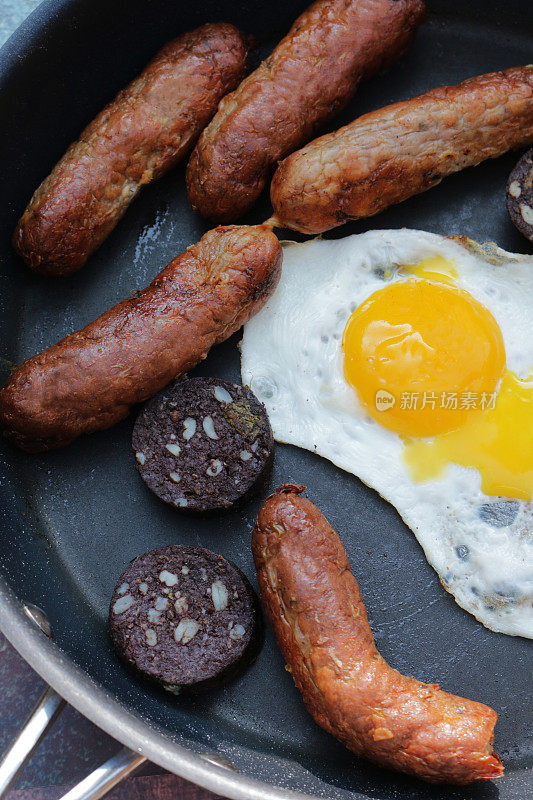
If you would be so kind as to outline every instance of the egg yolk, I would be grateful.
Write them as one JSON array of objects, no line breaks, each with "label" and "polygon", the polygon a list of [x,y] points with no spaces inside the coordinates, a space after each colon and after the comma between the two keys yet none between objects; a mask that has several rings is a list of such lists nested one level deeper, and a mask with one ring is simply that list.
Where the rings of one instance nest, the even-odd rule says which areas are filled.
[{"label": "egg yolk", "polygon": [[[432,436],[462,427],[470,416],[478,411],[472,400],[484,398],[486,404],[497,387],[505,365],[505,352],[501,332],[492,314],[467,292],[440,281],[415,278],[394,282],[375,292],[352,313],[345,327],[342,344],[344,355],[344,375],[349,385],[354,388],[367,412],[383,426],[404,436]],[[435,265],[427,264],[427,271],[435,275]]]},{"label": "egg yolk", "polygon": [[403,273],[426,279],[448,284],[453,285],[459,276],[454,261],[439,255],[426,258],[415,264],[408,264],[403,266],[402,271]]},{"label": "egg yolk", "polygon": [[439,435],[432,440],[412,440],[407,442],[404,452],[404,459],[414,480],[423,481],[438,477],[449,462],[477,469],[481,476],[481,488],[488,495],[500,495],[531,501],[533,494],[533,373],[525,381],[510,371],[505,371],[497,397],[480,413],[471,415],[461,429]]}]

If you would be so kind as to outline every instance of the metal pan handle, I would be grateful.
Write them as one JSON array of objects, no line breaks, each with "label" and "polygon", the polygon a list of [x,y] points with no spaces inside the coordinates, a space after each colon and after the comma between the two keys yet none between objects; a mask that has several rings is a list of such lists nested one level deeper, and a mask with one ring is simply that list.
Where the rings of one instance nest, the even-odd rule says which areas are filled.
[{"label": "metal pan handle", "polygon": [[49,686],[43,693],[29,717],[21,729],[10,747],[3,757],[0,763],[0,799],[4,796],[13,784],[25,764],[49,728],[64,706],[66,702]]},{"label": "metal pan handle", "polygon": [[[47,687],[11,745],[0,762],[0,799],[4,796],[13,784],[23,767],[45,734],[66,703],[51,687]],[[25,613],[41,630],[48,638],[53,638],[50,624],[44,612],[39,607],[27,603],[24,607]]]},{"label": "metal pan handle", "polygon": [[[0,800],[4,797],[15,781],[20,772],[49,728],[65,705],[65,702],[49,685],[0,762]],[[64,795],[60,800],[98,800],[124,779],[140,767],[147,759],[142,755],[124,747],[114,756],[99,767]],[[53,638],[51,627],[45,613],[39,607],[28,604],[23,607],[27,615],[49,638]],[[218,753],[207,753],[200,756],[207,762],[219,767],[236,771],[235,765],[223,755]]]},{"label": "metal pan handle", "polygon": [[[0,762],[0,800],[6,795],[35,749],[65,705],[65,701],[52,688],[48,686]],[[65,795],[68,800],[97,800],[105,794],[146,761],[145,757],[124,747],[114,756],[94,771]],[[28,604],[23,607],[26,613],[48,638],[53,638],[51,627],[46,615],[39,607]]]},{"label": "metal pan handle", "polygon": [[102,797],[130,774],[136,770],[146,761],[146,757],[132,751],[128,748],[122,748],[118,753],[95,770],[63,796],[60,800],[97,800]]}]

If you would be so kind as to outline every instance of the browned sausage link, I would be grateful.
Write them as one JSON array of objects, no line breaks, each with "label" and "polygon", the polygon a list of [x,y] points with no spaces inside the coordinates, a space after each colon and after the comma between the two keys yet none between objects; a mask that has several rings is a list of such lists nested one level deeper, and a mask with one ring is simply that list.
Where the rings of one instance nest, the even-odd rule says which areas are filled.
[{"label": "browned sausage link", "polygon": [[248,48],[247,39],[234,26],[227,24],[207,24],[167,44],[136,79],[122,91],[83,132],[36,191],[17,226],[13,238],[14,248],[33,270],[52,275],[64,275],[80,268],[113,229],[143,185],[159,178],[185,156],[215,112],[220,99],[237,85],[246,72]]},{"label": "browned sausage link", "polygon": [[281,162],[272,180],[271,197],[276,225],[311,234],[317,234],[342,224],[348,220],[371,216],[437,184],[447,175],[533,142],[533,66],[524,66],[474,77],[456,86],[438,88],[404,102],[399,102],[363,116],[335,132],[319,138]]},{"label": "browned sausage link", "polygon": [[79,435],[109,427],[126,416],[131,406],[153,395],[175,377],[185,372],[205,357],[210,348],[230,336],[260,308],[274,289],[279,278],[282,257],[279,242],[274,234],[262,226],[235,226],[211,230],[196,244],[175,259],[137,296],[120,303],[81,330],[70,335],[17,368],[0,392],[0,423],[6,436],[25,451],[36,452],[64,445]]},{"label": "browned sausage link", "polygon": [[427,781],[465,784],[479,779],[500,776],[504,769],[492,750],[493,730],[498,715],[489,707],[442,691],[437,685],[424,683],[402,675],[387,665],[376,649],[361,594],[340,539],[316,506],[298,495],[305,488],[286,484],[269,497],[262,506],[252,535],[252,546],[263,604],[295,682],[316,722],[356,753],[384,766],[415,775]]},{"label": "browned sausage link", "polygon": [[361,81],[395,61],[409,47],[424,16],[424,0],[319,0],[296,20],[288,34],[259,68],[241,83],[237,90],[223,100],[215,117],[203,133],[191,157],[187,170],[187,187],[192,207],[206,217],[219,222],[231,222],[248,210],[258,198],[278,160],[311,138],[319,126],[345,106]]}]

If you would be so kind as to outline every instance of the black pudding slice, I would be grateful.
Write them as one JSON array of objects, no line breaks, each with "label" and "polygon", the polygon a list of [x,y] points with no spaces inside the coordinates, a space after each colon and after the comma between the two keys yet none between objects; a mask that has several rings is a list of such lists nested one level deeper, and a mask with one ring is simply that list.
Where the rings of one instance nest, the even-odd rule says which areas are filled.
[{"label": "black pudding slice", "polygon": [[235,565],[221,556],[201,547],[176,545],[156,549],[134,559],[123,573],[113,593],[109,614],[109,631],[118,656],[144,677],[172,692],[183,690],[196,691],[215,687],[233,677],[251,663],[259,651],[262,639],[262,621],[257,598],[246,577]]},{"label": "black pudding slice", "polygon": [[533,242],[533,149],[529,149],[519,160],[509,177],[506,189],[506,199],[508,212],[514,225],[526,238]]},{"label": "black pudding slice", "polygon": [[258,490],[268,475],[273,461],[273,435],[265,409],[248,387],[213,378],[198,377],[180,380],[150,400],[135,422],[132,441],[139,473],[146,484],[159,498],[180,509],[199,513],[231,508]]}]

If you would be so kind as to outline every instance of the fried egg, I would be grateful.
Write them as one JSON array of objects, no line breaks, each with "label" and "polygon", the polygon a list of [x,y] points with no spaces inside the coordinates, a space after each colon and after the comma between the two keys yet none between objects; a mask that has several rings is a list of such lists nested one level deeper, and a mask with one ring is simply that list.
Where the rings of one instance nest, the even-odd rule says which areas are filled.
[{"label": "fried egg", "polygon": [[452,239],[424,232],[404,229],[393,231],[372,231],[338,240],[284,243],[284,266],[279,286],[262,311],[246,324],[241,345],[242,379],[265,405],[277,440],[311,450],[361,479],[393,504],[417,538],[441,582],[462,607],[493,631],[533,638],[533,298],[532,294],[533,257],[507,253],[491,243],[480,245],[464,238]]}]

